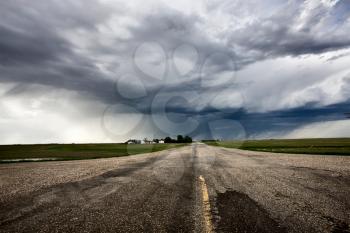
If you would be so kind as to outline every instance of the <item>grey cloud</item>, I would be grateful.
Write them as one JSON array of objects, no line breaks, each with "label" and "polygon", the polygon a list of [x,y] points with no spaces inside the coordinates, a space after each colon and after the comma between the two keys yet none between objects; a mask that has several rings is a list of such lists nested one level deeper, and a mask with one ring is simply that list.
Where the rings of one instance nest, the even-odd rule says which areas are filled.
[{"label": "grey cloud", "polygon": [[1,18],[0,31],[1,36],[0,41],[0,58],[2,62],[7,64],[13,62],[17,64],[22,62],[26,63],[41,62],[51,60],[59,60],[68,57],[72,60],[78,58],[72,54],[74,49],[72,44],[60,35],[65,29],[72,30],[84,29],[87,30],[96,30],[96,25],[102,22],[112,13],[111,9],[104,7],[93,0],[83,1],[39,1],[31,2],[18,0],[0,3]]},{"label": "grey cloud", "polygon": [[19,31],[25,28],[12,28],[7,26],[0,25],[0,60],[1,64],[6,65],[12,65],[31,64],[43,62],[50,60],[57,60],[59,57],[59,55],[70,53],[69,46],[66,41],[54,35],[50,31],[42,32],[37,32]]},{"label": "grey cloud", "polygon": [[[0,47],[0,64],[1,76],[0,81],[18,83],[19,86],[33,84],[37,83],[64,89],[81,91],[89,95],[94,95],[106,102],[110,102],[114,96],[113,82],[105,77],[97,68],[91,58],[82,56],[75,52],[76,49],[72,43],[61,35],[66,30],[76,30],[83,28],[91,30],[95,30],[97,25],[105,20],[111,10],[95,1],[67,1],[55,2],[41,1],[35,2],[21,1],[1,2]],[[83,6],[87,10],[82,10]]]},{"label": "grey cloud", "polygon": [[[290,1],[285,3],[285,6],[267,17],[262,17],[249,24],[245,27],[238,30],[234,31],[230,37],[230,44],[243,48],[248,51],[257,51],[257,59],[271,57],[291,55],[296,56],[304,54],[316,54],[345,48],[350,46],[350,40],[347,35],[349,26],[346,20],[334,22],[334,18],[339,10],[337,6],[333,7],[325,6],[323,2],[319,1],[306,1],[301,3],[297,1]],[[307,3],[316,3],[316,7],[308,7]],[[343,1],[339,1],[337,5],[342,4]]]}]

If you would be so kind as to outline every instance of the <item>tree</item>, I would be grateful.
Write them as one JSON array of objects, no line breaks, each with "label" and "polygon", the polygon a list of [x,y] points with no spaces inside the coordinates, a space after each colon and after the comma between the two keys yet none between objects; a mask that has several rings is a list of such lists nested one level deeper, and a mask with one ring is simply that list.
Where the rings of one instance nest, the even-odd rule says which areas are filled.
[{"label": "tree", "polygon": [[187,143],[192,143],[192,138],[186,135],[184,139],[184,142]]},{"label": "tree", "polygon": [[183,143],[184,141],[184,139],[182,135],[178,135],[177,138],[177,142],[179,143]]},{"label": "tree", "polygon": [[170,137],[166,137],[164,140],[165,143],[172,143],[172,139]]}]

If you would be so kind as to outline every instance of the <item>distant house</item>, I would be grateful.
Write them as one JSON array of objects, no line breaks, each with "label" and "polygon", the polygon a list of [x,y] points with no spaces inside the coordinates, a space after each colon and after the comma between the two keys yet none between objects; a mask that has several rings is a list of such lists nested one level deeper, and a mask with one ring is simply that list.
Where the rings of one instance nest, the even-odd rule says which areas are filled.
[{"label": "distant house", "polygon": [[164,139],[156,139],[150,140],[146,138],[142,139],[144,140],[132,139],[130,139],[124,143],[129,144],[156,144],[161,143],[161,144],[165,143]]},{"label": "distant house", "polygon": [[148,140],[146,137],[143,141],[144,144],[153,144],[156,143],[152,140]]}]

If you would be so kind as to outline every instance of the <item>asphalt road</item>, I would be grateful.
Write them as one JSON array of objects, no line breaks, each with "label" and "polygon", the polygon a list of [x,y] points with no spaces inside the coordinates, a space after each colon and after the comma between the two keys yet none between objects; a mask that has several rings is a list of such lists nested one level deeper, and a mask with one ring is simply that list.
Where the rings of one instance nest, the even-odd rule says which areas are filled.
[{"label": "asphalt road", "polygon": [[350,157],[310,155],[294,155],[254,152],[212,147],[202,144],[193,144],[189,146],[150,154],[108,159],[77,161],[7,164],[0,165],[0,232],[350,232]]}]

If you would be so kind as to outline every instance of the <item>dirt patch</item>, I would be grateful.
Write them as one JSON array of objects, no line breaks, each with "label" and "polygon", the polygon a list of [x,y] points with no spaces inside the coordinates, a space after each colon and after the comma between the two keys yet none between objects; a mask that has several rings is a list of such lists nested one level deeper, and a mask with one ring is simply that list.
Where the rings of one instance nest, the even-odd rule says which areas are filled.
[{"label": "dirt patch", "polygon": [[332,231],[332,233],[350,233],[350,229],[348,225],[347,224],[343,222],[338,222],[340,223],[337,223],[334,227]]},{"label": "dirt patch", "polygon": [[350,229],[348,224],[340,220],[330,217],[327,216],[326,219],[331,222],[332,228],[331,232],[334,233],[350,233]]},{"label": "dirt patch", "polygon": [[271,218],[266,210],[265,210],[254,201],[248,195],[234,191],[227,191],[224,193],[219,193],[217,196],[216,205],[218,212],[217,214],[219,219],[216,225],[216,232],[257,232],[261,233],[286,232],[284,228],[279,225],[275,220]]}]

